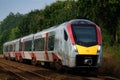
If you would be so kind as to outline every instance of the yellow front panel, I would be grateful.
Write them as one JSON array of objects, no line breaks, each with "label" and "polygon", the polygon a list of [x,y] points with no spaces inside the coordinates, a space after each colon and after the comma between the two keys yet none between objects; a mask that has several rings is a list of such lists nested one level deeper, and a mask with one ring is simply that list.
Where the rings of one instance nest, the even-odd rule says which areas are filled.
[{"label": "yellow front panel", "polygon": [[97,54],[98,46],[98,45],[93,46],[89,47],[79,46],[81,45],[76,45],[77,49],[79,54],[84,55],[96,55]]}]

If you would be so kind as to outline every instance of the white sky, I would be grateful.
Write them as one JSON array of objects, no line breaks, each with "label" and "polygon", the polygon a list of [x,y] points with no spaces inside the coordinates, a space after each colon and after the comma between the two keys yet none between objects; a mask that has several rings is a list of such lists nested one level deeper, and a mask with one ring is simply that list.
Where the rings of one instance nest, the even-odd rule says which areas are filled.
[{"label": "white sky", "polygon": [[0,0],[0,21],[2,21],[5,17],[6,19],[7,14],[8,16],[10,12],[12,12],[16,14],[18,12],[22,14],[24,14],[30,12],[31,10],[40,9],[44,9],[46,5],[50,5],[52,3],[57,1],[55,0]]}]

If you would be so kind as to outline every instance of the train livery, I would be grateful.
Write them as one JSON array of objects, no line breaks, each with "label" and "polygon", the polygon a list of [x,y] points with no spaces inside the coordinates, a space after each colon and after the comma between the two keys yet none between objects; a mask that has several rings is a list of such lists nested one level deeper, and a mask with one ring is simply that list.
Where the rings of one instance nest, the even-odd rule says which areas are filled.
[{"label": "train livery", "polygon": [[27,59],[27,60],[31,60],[31,63],[35,65],[36,64],[39,62],[40,63],[43,65],[48,64],[51,66],[53,66],[57,69],[59,70],[60,69],[64,66],[71,68],[82,68],[80,67],[87,68],[99,68],[101,65],[103,59],[102,52],[102,40],[100,28],[94,23],[92,21],[84,19],[75,19],[64,23],[57,26],[52,27],[44,30],[35,34],[32,34],[15,40],[4,43],[3,48],[3,50],[4,58],[9,59],[13,59],[20,62]]}]

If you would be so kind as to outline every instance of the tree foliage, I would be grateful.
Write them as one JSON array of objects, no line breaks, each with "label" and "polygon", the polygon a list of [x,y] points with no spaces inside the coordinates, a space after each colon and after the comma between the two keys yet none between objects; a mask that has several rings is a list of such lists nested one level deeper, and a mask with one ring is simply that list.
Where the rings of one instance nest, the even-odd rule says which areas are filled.
[{"label": "tree foliage", "polygon": [[[19,37],[19,35],[15,33],[17,33],[17,27],[20,23],[22,21],[23,15],[19,13],[15,14],[11,12],[1,23],[0,26],[0,53],[2,53],[2,49],[3,43],[5,43],[7,41],[12,40]],[[15,31],[15,29],[16,29],[16,30]]]}]

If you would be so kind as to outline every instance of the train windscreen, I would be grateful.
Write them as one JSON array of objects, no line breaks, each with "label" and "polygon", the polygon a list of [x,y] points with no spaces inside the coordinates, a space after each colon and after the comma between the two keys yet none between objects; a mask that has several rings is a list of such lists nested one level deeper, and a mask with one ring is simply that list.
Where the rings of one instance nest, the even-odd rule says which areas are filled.
[{"label": "train windscreen", "polygon": [[74,39],[76,44],[83,46],[88,46],[86,47],[92,46],[97,44],[97,36],[96,27],[94,26],[73,26],[72,28]]}]

